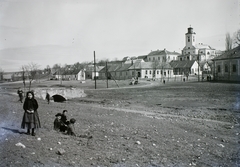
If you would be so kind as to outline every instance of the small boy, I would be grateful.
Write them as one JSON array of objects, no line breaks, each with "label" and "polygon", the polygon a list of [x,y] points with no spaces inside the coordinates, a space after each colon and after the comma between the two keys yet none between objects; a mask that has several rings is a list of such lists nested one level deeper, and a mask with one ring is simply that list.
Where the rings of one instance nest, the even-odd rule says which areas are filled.
[{"label": "small boy", "polygon": [[17,90],[17,93],[19,97],[19,100],[22,104],[23,102],[23,92],[19,86],[18,92]]},{"label": "small boy", "polygon": [[49,105],[50,101],[50,95],[47,91],[46,95],[46,99]]},{"label": "small boy", "polygon": [[74,125],[74,123],[77,121],[73,118],[71,118],[68,125],[67,130],[67,135],[76,136]]},{"label": "small boy", "polygon": [[61,126],[62,126],[63,122],[62,124],[61,118],[62,114],[60,113],[58,113],[54,116],[56,117],[54,121],[54,130],[59,131]]}]

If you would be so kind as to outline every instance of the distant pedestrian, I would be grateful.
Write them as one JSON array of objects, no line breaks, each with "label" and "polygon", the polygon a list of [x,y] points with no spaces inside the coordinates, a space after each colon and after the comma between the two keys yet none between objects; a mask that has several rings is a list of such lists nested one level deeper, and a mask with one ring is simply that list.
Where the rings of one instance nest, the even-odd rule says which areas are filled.
[{"label": "distant pedestrian", "polygon": [[165,80],[163,80],[164,85],[165,84]]},{"label": "distant pedestrian", "polygon": [[76,136],[75,129],[74,125],[76,121],[74,118],[71,118],[67,127],[67,135]]},{"label": "distant pedestrian", "polygon": [[23,102],[23,92],[21,88],[19,88],[17,92],[17,93],[19,97],[19,100],[22,104]]},{"label": "distant pedestrian", "polygon": [[37,110],[38,108],[38,103],[36,99],[34,97],[34,93],[32,91],[28,91],[30,92],[27,92],[25,100],[23,106],[24,112],[25,110],[22,121],[21,128],[25,129],[26,126],[27,130],[27,134],[30,135],[30,130],[32,130],[32,136],[34,136],[36,135],[34,130],[41,127],[40,122],[40,121]]},{"label": "distant pedestrian", "polygon": [[46,94],[46,99],[49,105],[50,101],[50,96],[48,92]]}]

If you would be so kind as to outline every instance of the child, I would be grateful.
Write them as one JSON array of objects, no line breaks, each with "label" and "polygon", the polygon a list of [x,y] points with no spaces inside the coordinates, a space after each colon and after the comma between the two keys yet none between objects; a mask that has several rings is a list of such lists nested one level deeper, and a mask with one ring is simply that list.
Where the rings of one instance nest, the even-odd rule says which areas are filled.
[{"label": "child", "polygon": [[61,121],[65,124],[67,124],[68,123],[66,114],[68,111],[67,110],[63,110],[61,117]]},{"label": "child", "polygon": [[62,123],[60,127],[60,132],[65,132],[67,129],[67,125],[69,124],[69,120],[68,122],[67,119],[66,113],[69,112],[67,110],[63,110],[62,114],[61,115],[61,121]]},{"label": "child", "polygon": [[22,104],[23,102],[22,103],[23,98],[23,92],[20,87],[17,92],[19,97],[19,100]]},{"label": "child", "polygon": [[67,127],[67,135],[76,136],[74,125],[74,123],[77,121],[73,118],[71,118],[69,123]]},{"label": "child", "polygon": [[41,128],[40,121],[37,110],[38,108],[38,103],[36,99],[34,97],[34,93],[32,91],[28,91],[30,92],[27,92],[25,102],[24,100],[23,108],[25,112],[24,113],[22,121],[21,128],[23,128],[23,130],[26,126],[27,130],[27,134],[30,135],[30,131],[32,128],[32,136],[34,136],[36,135],[34,131],[36,127],[37,128]]},{"label": "child", "polygon": [[49,105],[50,100],[50,96],[48,92],[46,94],[46,99]]},{"label": "child", "polygon": [[62,114],[60,113],[58,113],[54,116],[56,117],[54,121],[54,130],[59,131],[62,124],[61,118]]}]

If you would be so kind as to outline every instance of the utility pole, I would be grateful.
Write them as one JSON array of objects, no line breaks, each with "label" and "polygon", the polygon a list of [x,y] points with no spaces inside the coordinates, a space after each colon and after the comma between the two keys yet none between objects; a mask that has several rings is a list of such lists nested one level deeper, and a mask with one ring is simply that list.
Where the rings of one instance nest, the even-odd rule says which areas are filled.
[{"label": "utility pole", "polygon": [[95,55],[95,50],[94,52],[94,74],[95,86],[95,90],[96,88],[96,68]]},{"label": "utility pole", "polygon": [[200,64],[199,65],[200,53],[198,50],[198,83],[200,80],[200,75],[199,72],[200,74],[199,70],[200,72],[199,68]]},{"label": "utility pole", "polygon": [[107,89],[108,87],[108,72],[107,61],[106,64],[106,73],[107,85]]}]

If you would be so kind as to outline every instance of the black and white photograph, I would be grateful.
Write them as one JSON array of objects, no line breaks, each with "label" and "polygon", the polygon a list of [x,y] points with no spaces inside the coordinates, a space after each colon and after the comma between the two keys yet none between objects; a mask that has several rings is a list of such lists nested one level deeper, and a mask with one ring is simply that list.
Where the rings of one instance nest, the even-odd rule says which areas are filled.
[{"label": "black and white photograph", "polygon": [[240,167],[240,0],[0,0],[0,167],[6,167]]}]

